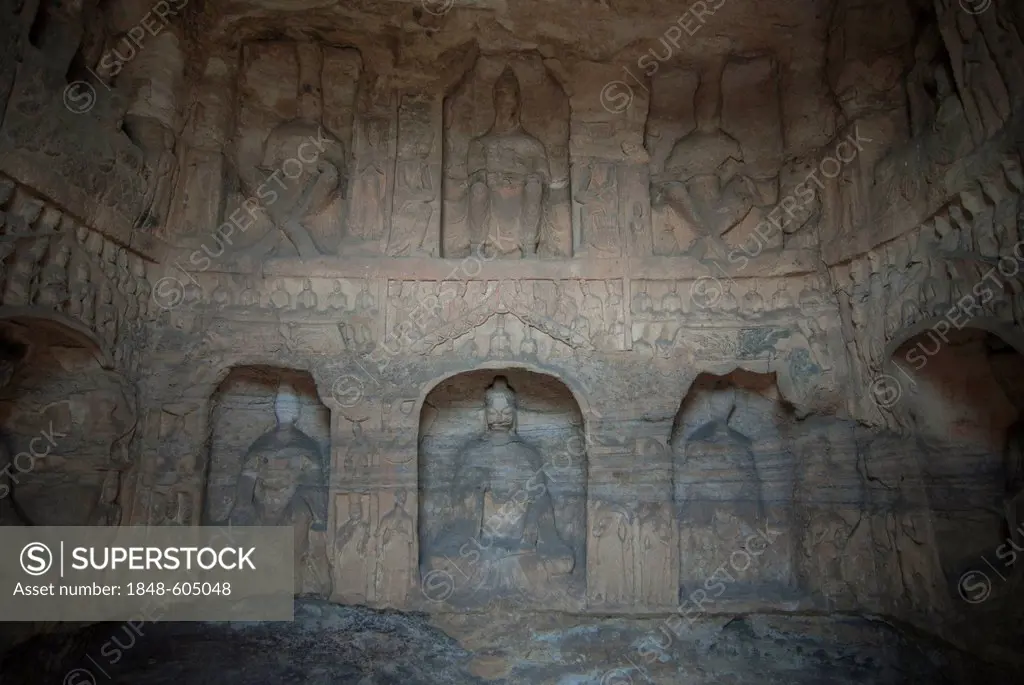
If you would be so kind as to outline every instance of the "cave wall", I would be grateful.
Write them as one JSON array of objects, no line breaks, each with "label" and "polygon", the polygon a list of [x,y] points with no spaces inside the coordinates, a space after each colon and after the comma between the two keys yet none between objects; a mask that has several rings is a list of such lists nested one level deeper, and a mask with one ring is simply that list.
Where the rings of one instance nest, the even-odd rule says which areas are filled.
[{"label": "cave wall", "polygon": [[[510,589],[554,585],[558,607],[608,613],[695,608],[697,612],[840,610],[894,615],[930,629],[963,610],[935,500],[960,471],[929,459],[953,438],[930,436],[895,397],[893,356],[911,336],[934,329],[983,327],[1020,350],[1021,54],[1021,12],[1002,4],[974,14],[955,3],[836,1],[825,11],[805,3],[773,11],[789,29],[768,37],[744,2],[702,18],[735,28],[734,44],[706,28],[685,45],[651,17],[630,28],[595,29],[609,47],[600,53],[560,41],[525,19],[515,40],[491,18],[472,26],[467,12],[353,11],[360,29],[296,30],[305,21],[331,26],[331,11],[227,14],[184,7],[161,14],[126,2],[105,6],[26,2],[4,11],[0,81],[0,194],[4,313],[44,313],[91,337],[102,363],[138,391],[138,429],[128,448],[135,467],[121,489],[124,525],[191,525],[221,519],[257,442],[315,470],[298,487],[315,578],[296,592],[377,606],[447,612],[461,600],[478,607],[510,600],[501,592],[465,595],[456,569],[434,563],[436,495],[455,485],[459,452],[489,429],[479,421],[496,376],[509,377],[523,413],[523,453],[554,457],[565,442],[578,465],[542,488],[561,497],[552,524],[568,554],[531,540],[531,569],[497,573]],[[231,395],[239,368],[294,379],[310,402],[286,437],[270,389]],[[995,478],[994,440],[970,431],[955,438],[983,453]],[[250,409],[260,429],[238,428]],[[548,601],[528,592],[524,607]]]}]

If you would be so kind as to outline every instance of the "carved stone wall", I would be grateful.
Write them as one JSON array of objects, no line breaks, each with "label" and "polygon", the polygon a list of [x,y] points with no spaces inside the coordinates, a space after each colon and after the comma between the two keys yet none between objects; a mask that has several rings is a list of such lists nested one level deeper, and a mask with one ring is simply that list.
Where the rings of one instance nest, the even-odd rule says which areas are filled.
[{"label": "carved stone wall", "polygon": [[[134,43],[148,11],[131,3],[23,2],[0,11],[0,303],[6,333],[31,347],[33,316],[63,323],[67,334],[96,348],[102,372],[90,366],[70,406],[99,399],[76,415],[82,422],[121,403],[114,370],[138,393],[138,430],[118,436],[131,468],[110,467],[108,443],[83,449],[82,463],[40,470],[40,484],[71,488],[69,474],[86,474],[71,517],[139,525],[276,522],[297,527],[296,593],[396,610],[422,609],[452,621],[465,609],[654,615],[696,606],[699,615],[788,610],[877,613],[963,642],[985,641],[965,628],[964,588],[957,583],[968,560],[955,550],[999,544],[998,516],[984,510],[1012,505],[1004,518],[1015,522],[1018,484],[998,498],[997,460],[1016,453],[1017,397],[994,401],[992,382],[968,396],[977,407],[999,406],[990,433],[980,427],[979,411],[953,412],[933,386],[973,378],[1018,378],[1012,363],[983,372],[978,340],[951,334],[980,327],[1024,352],[1024,287],[1021,287],[1022,13],[1007,2],[970,12],[961,1],[785,3],[768,10],[748,1],[694,7],[666,32],[662,1],[620,23],[594,17],[623,15],[607,3],[552,18],[512,4],[451,7],[305,7],[301,12],[267,1],[246,8],[194,7],[165,19]],[[49,384],[29,382],[27,399],[11,394],[8,416],[29,416],[44,406],[62,407]],[[902,374],[915,359],[948,371],[931,384]],[[970,349],[972,360],[955,374],[955,364],[922,347]],[[958,435],[935,435],[947,416],[973,415]],[[960,499],[951,493],[959,481],[978,487]]]},{"label": "carved stone wall", "polygon": [[[569,98],[538,56],[510,56],[509,61],[482,59],[445,105],[445,196],[443,236],[443,254],[447,257],[462,257],[482,248],[504,256],[571,256],[571,233],[565,230],[569,223]],[[606,223],[610,226],[617,215],[613,208],[606,208]],[[598,181],[606,185],[609,179]]]}]

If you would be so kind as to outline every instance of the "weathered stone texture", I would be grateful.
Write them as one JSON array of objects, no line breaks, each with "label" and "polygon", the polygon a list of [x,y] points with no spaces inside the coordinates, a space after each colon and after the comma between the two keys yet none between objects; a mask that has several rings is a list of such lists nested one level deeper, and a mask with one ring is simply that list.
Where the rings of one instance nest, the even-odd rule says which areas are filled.
[{"label": "weathered stone texture", "polygon": [[[0,8],[0,427],[3,431],[0,519],[4,524],[279,525],[295,527],[296,596],[378,610],[423,611],[473,652],[473,665],[445,672],[450,682],[626,682],[604,677],[653,621],[700,615],[683,652],[651,668],[680,682],[748,682],[769,653],[780,658],[768,680],[912,682],[960,659],[912,634],[915,629],[1005,664],[1020,633],[1024,500],[1023,392],[1024,264],[1024,13],[1017,4],[972,0],[802,0],[769,6],[749,0],[673,2],[305,2],[159,3],[29,0]],[[361,683],[430,677],[430,665],[364,666],[357,656],[328,668],[312,657],[287,678],[362,678]],[[385,632],[391,619],[310,602],[302,610],[334,616],[334,640],[364,619]],[[224,629],[167,629],[200,645],[231,641]],[[42,457],[24,452],[51,420],[62,435]],[[547,638],[489,621],[504,611],[545,629]],[[325,639],[303,630],[283,642],[294,651]],[[909,655],[904,663],[877,645],[896,634]],[[274,643],[255,627],[238,644]],[[493,645],[502,627],[515,634],[513,648]],[[863,658],[840,673],[827,662]],[[420,625],[417,650],[436,639]]]}]

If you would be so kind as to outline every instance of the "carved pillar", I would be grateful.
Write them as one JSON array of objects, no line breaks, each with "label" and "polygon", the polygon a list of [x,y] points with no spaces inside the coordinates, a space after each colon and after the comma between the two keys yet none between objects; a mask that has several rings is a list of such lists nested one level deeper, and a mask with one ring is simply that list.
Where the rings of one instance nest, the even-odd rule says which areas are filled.
[{"label": "carved pillar", "polygon": [[317,374],[318,387],[331,389],[325,400],[331,409],[331,481],[329,491],[328,527],[334,579],[334,599],[350,603],[365,603],[382,607],[405,608],[422,599],[416,591],[419,582],[418,555],[417,433],[419,421],[416,398],[389,397],[381,399],[360,393],[356,403],[348,390],[354,388],[355,379],[349,375],[323,371]]},{"label": "carved pillar", "polygon": [[130,525],[194,525],[199,523],[204,495],[208,456],[204,451],[210,449],[205,436],[209,434],[208,416],[210,397],[170,403],[163,402],[158,398],[152,398],[144,406],[159,406],[147,410],[140,419],[139,430],[142,434],[133,505],[130,515]]}]

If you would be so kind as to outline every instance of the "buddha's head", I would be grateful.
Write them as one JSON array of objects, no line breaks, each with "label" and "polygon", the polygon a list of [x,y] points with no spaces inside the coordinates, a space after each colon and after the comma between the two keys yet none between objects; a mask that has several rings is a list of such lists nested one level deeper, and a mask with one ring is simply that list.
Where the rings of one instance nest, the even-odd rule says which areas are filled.
[{"label": "buddha's head", "polygon": [[507,382],[506,378],[499,375],[485,393],[485,417],[488,430],[492,431],[509,433],[514,431],[516,424],[516,400],[514,392]]},{"label": "buddha's head", "polygon": [[510,130],[518,127],[520,123],[521,109],[521,94],[518,80],[511,67],[506,67],[494,85],[493,98],[495,113],[495,129],[500,130]]}]

